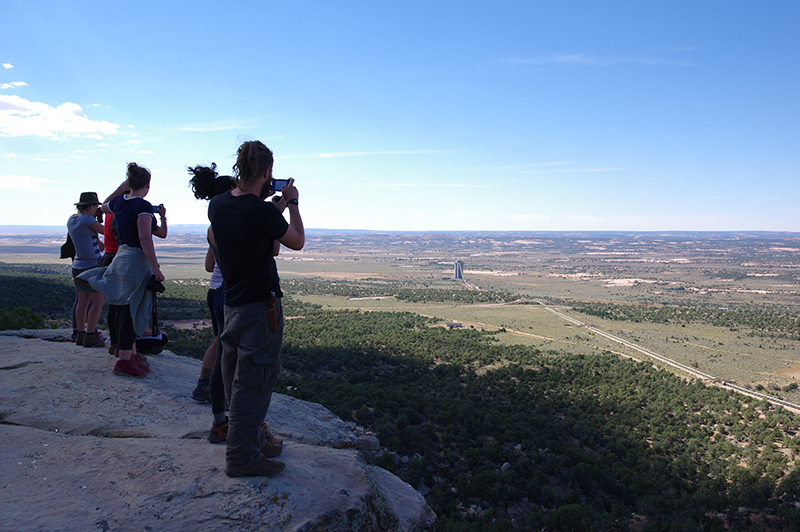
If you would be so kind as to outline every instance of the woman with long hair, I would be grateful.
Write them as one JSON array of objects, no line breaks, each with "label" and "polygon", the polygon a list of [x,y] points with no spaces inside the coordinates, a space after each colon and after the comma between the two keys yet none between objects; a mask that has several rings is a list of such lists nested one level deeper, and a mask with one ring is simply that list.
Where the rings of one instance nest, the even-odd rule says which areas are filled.
[{"label": "woman with long hair", "polygon": [[[118,250],[110,266],[83,273],[79,277],[104,294],[110,305],[119,306],[116,313],[118,328],[119,358],[112,372],[118,375],[144,378],[150,371],[148,365],[136,351],[135,338],[143,334],[152,312],[152,297],[147,288],[151,279],[160,282],[165,279],[157,260],[152,236],[167,237],[166,210],[162,204],[155,210],[151,203],[144,199],[150,190],[151,173],[148,169],[135,163],[128,163],[126,180],[122,183],[102,206],[103,213],[114,214],[117,230]],[[160,224],[156,223],[155,212],[160,216]]]}]

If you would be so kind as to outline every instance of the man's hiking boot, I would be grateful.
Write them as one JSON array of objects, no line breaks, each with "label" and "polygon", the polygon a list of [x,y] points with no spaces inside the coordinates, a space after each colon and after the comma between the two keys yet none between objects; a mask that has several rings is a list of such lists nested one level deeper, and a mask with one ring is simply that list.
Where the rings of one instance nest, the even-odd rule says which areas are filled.
[{"label": "man's hiking boot", "polygon": [[75,341],[77,346],[81,346],[83,345],[85,340],[86,334],[85,332],[78,332],[76,336],[76,341]]},{"label": "man's hiking boot", "polygon": [[227,418],[222,424],[218,425],[213,423],[207,437],[208,441],[215,444],[225,442],[227,438],[228,427],[228,423]]},{"label": "man's hiking boot", "polygon": [[132,377],[141,378],[145,377],[147,373],[138,368],[131,360],[127,360],[119,359],[116,363],[113,369],[113,373],[119,375],[124,376],[128,376]]},{"label": "man's hiking boot", "polygon": [[203,404],[210,403],[210,394],[209,387],[210,379],[199,379],[196,387],[192,393],[192,398],[197,402]]},{"label": "man's hiking boot", "polygon": [[82,345],[87,348],[96,347],[105,347],[105,343],[103,339],[96,334],[96,332],[87,332],[83,339]]},{"label": "man's hiking boot", "polygon": [[[261,452],[268,458],[273,458],[279,456],[282,452],[282,448],[283,440],[274,437],[268,430],[266,422],[262,422],[260,427],[263,432],[264,442],[261,448]],[[219,425],[213,423],[207,437],[208,441],[212,443],[221,443],[226,441],[228,430],[228,421],[226,417],[226,421]]]},{"label": "man's hiking boot", "polygon": [[277,438],[270,433],[266,422],[262,422],[261,429],[263,432],[267,443],[278,446],[282,446],[283,440]]},{"label": "man's hiking boot", "polygon": [[261,460],[250,466],[227,466],[225,473],[230,477],[253,476],[263,476],[272,477],[284,470],[285,466],[284,462],[270,459],[262,455]]},{"label": "man's hiking boot", "polygon": [[267,458],[274,458],[279,456],[282,452],[282,445],[276,445],[269,442],[265,442],[260,449],[263,455]]}]

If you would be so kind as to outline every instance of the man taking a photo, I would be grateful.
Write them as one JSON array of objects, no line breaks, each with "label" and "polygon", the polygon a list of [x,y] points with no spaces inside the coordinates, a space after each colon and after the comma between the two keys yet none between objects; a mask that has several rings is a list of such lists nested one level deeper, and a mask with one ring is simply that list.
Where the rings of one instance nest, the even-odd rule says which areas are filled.
[{"label": "man taking a photo", "polygon": [[[278,254],[280,243],[293,250],[301,250],[305,242],[304,229],[298,206],[299,194],[291,178],[281,191],[283,197],[277,202],[264,202],[266,198],[274,194],[272,173],[274,161],[272,151],[259,141],[247,141],[240,146],[234,168],[235,188],[212,199],[209,206],[209,218],[219,254],[219,265],[225,284],[225,326],[220,338],[222,374],[229,410],[225,473],[229,476],[273,476],[285,468],[284,462],[270,459],[280,453],[280,448],[265,442],[262,426],[279,373],[283,328],[282,295],[274,255]],[[288,208],[290,221],[287,223],[281,212]]]}]

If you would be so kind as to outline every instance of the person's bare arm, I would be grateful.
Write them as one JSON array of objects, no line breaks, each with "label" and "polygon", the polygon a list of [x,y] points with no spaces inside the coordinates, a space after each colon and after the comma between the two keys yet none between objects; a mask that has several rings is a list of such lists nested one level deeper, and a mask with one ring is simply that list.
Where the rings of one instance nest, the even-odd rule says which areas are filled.
[{"label": "person's bare arm", "polygon": [[[275,196],[272,198],[272,202],[281,213],[283,213],[286,207],[285,199],[280,196]],[[280,251],[280,241],[276,240],[275,239],[273,247],[273,256],[278,256]]]},{"label": "person's bare arm", "polygon": [[209,246],[205,259],[205,268],[207,272],[212,273],[214,269],[215,262],[213,254]]},{"label": "person's bare arm", "polygon": [[163,281],[165,278],[160,269],[156,256],[151,230],[151,218],[147,215],[140,215],[137,220],[137,226],[140,244],[145,255],[152,268],[157,281]]},{"label": "person's bare arm", "polygon": [[[279,241],[280,243],[293,250],[300,250],[303,248],[305,241],[304,231],[299,211],[295,205],[294,208],[290,208],[290,225],[283,237]],[[292,212],[293,209],[296,212]]]},{"label": "person's bare arm", "polygon": [[126,180],[121,183],[104,201],[101,207],[102,212],[106,214],[112,214],[112,211],[108,208],[108,204],[111,200],[120,195],[126,193],[130,191],[130,186],[128,185]]},{"label": "person's bare arm", "polygon": [[168,230],[167,228],[166,211],[162,203],[159,207],[158,213],[160,218],[160,224],[154,232],[152,233],[156,236],[163,239],[167,237]]},{"label": "person's bare arm", "polygon": [[[208,248],[206,257],[205,262],[205,267],[208,272],[213,273],[215,262],[211,248],[211,247]],[[207,239],[211,245],[216,245],[214,235],[210,225],[207,230]]]},{"label": "person's bare arm", "polygon": [[294,179],[290,178],[289,184],[283,187],[282,192],[282,199],[285,203],[290,215],[289,227],[283,237],[279,239],[280,243],[293,250],[299,250],[303,248],[305,242],[304,227],[297,202],[299,199],[299,193],[294,185]]}]

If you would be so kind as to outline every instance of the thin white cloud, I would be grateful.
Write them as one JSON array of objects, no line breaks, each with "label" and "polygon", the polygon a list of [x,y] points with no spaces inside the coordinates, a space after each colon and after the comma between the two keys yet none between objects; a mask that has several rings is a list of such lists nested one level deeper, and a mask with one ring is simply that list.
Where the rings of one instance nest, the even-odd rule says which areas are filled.
[{"label": "thin white cloud", "polygon": [[16,158],[17,156],[17,154],[13,152],[8,152],[6,156],[12,158]]},{"label": "thin white cloud", "polygon": [[41,191],[44,184],[53,182],[44,178],[30,176],[8,175],[0,175],[0,189],[33,190]]},{"label": "thin white cloud", "polygon": [[109,122],[92,120],[87,117],[80,106],[74,103],[67,102],[55,107],[39,102],[32,102],[19,96],[9,95],[0,95],[0,137],[40,136],[55,140],[89,134],[116,134],[120,126]]},{"label": "thin white cloud", "polygon": [[129,139],[128,144],[141,144],[141,142],[136,140],[130,140]]},{"label": "thin white cloud", "polygon": [[593,167],[573,168],[565,167],[565,165],[573,165],[573,162],[559,161],[551,161],[553,162],[532,163],[517,165],[506,165],[475,167],[454,167],[448,169],[455,171],[478,171],[482,172],[491,171],[501,171],[520,174],[530,174],[535,175],[585,173],[620,171],[626,170],[626,168],[612,167],[605,167],[591,168]]},{"label": "thin white cloud", "polygon": [[699,203],[713,201],[726,201],[738,198],[740,197],[736,195],[732,194],[730,195],[722,195],[714,196],[698,197],[688,198],[687,202],[688,201],[697,202]]},{"label": "thin white cloud", "polygon": [[320,153],[320,154],[309,156],[285,157],[288,158],[305,158],[309,157],[316,158],[329,158],[352,157],[356,157],[378,155],[397,155],[420,154],[442,153],[445,150],[399,150],[397,151],[365,151],[343,152]]},{"label": "thin white cloud", "polygon": [[459,171],[494,171],[498,170],[509,171],[523,171],[532,168],[567,165],[575,163],[565,161],[551,161],[553,162],[532,163],[517,165],[480,166],[462,167],[452,167],[448,170]]},{"label": "thin white cloud", "polygon": [[589,173],[621,171],[627,170],[624,168],[611,167],[609,168],[589,168],[567,169],[539,170],[522,171],[521,173],[538,175],[553,174]]},{"label": "thin white cloud", "polygon": [[500,63],[513,65],[550,65],[555,64],[578,65],[601,66],[614,66],[622,64],[634,64],[653,65],[676,66],[680,67],[697,66],[696,63],[681,60],[677,60],[660,57],[638,56],[634,55],[617,57],[609,56],[597,56],[581,53],[558,53],[545,56],[530,58],[518,57],[504,58],[499,60]]},{"label": "thin white cloud", "polygon": [[8,69],[14,68],[14,66],[12,64],[8,63],[3,63],[3,68]]},{"label": "thin white cloud", "polygon": [[104,138],[102,135],[95,133],[91,133],[93,134],[88,134],[84,135],[84,138],[88,139],[92,139],[101,140]]},{"label": "thin white cloud", "polygon": [[201,123],[186,124],[177,128],[178,131],[189,132],[204,132],[225,131],[241,129],[245,126],[242,122],[233,120],[220,120],[220,121]]},{"label": "thin white cloud", "polygon": [[[360,188],[398,188],[423,187],[427,189],[436,188],[459,189],[457,188],[476,189],[493,188],[497,185],[491,184],[476,184],[454,183],[429,183],[431,182],[419,183],[402,182],[394,183],[382,183],[373,182],[369,183],[359,183],[353,186]],[[326,183],[319,186],[325,187],[329,186],[337,188],[341,188],[342,184],[328,184]]]},{"label": "thin white cloud", "polygon": [[276,159],[283,160],[323,159],[333,158],[352,157],[370,156],[379,155],[398,155],[421,154],[445,153],[449,150],[388,150],[386,151],[364,151],[342,152],[315,153],[309,154],[297,153],[280,156],[276,156]]},{"label": "thin white cloud", "polygon": [[0,89],[5,89],[18,87],[23,86],[27,86],[27,83],[19,81],[15,82],[13,82],[0,84]]}]

